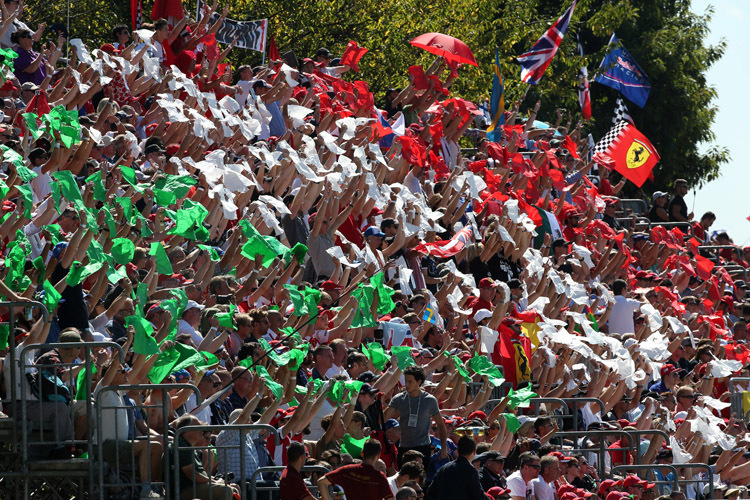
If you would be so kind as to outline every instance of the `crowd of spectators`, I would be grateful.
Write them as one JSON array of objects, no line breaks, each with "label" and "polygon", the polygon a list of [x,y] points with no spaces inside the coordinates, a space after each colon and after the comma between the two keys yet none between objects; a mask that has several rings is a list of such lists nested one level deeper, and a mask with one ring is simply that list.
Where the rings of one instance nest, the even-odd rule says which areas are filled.
[{"label": "crowd of spectators", "polygon": [[[368,85],[324,47],[292,68],[290,60],[270,60],[266,66],[233,68],[231,44],[221,51],[210,41],[228,11],[209,24],[215,5],[200,19],[157,20],[132,34],[126,26],[115,26],[111,42],[95,47],[62,36],[50,43],[43,24],[35,32],[23,23],[23,4],[5,0],[0,38],[4,58],[0,134],[3,149],[0,295],[13,302],[43,301],[52,320],[16,309],[15,331],[5,333],[17,352],[29,344],[71,343],[72,348],[32,351],[24,374],[17,359],[2,358],[4,412],[14,418],[12,401],[24,393],[29,417],[53,424],[61,440],[93,443],[64,450],[68,455],[94,451],[91,418],[80,401],[39,401],[33,386],[46,365],[72,364],[51,374],[77,396],[86,371],[93,383],[81,398],[100,398],[110,409],[92,424],[101,434],[105,461],[135,455],[144,499],[163,495],[162,455],[179,445],[180,498],[240,493],[240,481],[264,465],[286,466],[281,476],[264,475],[265,483],[279,482],[281,500],[320,498],[430,499],[600,500],[695,500],[708,497],[706,470],[681,466],[675,479],[671,464],[710,464],[716,498],[742,499],[750,476],[750,442],[744,420],[730,415],[730,378],[750,375],[747,324],[750,313],[743,273],[750,258],[724,231],[709,232],[716,216],[709,212],[696,221],[683,200],[689,184],[675,179],[672,194],[656,190],[638,215],[617,196],[628,188],[590,160],[585,128],[558,112],[542,122],[540,103],[521,113],[522,101],[506,111],[501,142],[488,142],[482,108],[450,93],[460,71],[439,57],[428,69],[412,65],[405,88],[386,90],[381,112]],[[169,392],[167,420],[147,406],[161,404],[159,392],[103,390],[110,386],[163,383],[194,384],[206,406],[189,389]],[[278,429],[280,446],[267,433],[190,430],[165,443],[168,429],[229,424],[266,423]],[[530,403],[532,398],[597,398],[604,404],[582,403],[568,419],[559,403]],[[109,348],[94,349],[88,365],[80,342],[111,341],[123,347],[125,363]],[[652,463],[657,484],[613,467]],[[323,475],[303,472],[304,465],[321,465],[332,471]],[[638,431],[630,448],[621,431]],[[571,435],[569,431],[613,431],[609,434]],[[699,247],[721,245],[716,254]]]}]

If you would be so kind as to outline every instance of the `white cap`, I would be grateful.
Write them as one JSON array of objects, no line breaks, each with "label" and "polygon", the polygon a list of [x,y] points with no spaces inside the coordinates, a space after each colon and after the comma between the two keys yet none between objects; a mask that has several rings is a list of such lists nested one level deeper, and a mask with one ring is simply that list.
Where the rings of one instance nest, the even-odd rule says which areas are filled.
[{"label": "white cap", "polygon": [[198,308],[196,309],[202,310],[206,307],[192,300],[188,300],[185,310],[186,311],[193,308]]},{"label": "white cap", "polygon": [[477,310],[473,317],[474,321],[478,323],[483,320],[491,317],[492,316],[492,312],[485,308],[484,308]]}]

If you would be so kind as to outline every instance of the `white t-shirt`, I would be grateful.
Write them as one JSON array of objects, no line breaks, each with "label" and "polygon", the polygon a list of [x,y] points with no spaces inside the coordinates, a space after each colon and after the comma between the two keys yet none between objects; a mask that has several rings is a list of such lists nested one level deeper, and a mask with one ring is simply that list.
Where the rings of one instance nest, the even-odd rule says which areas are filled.
[{"label": "white t-shirt", "polygon": [[250,95],[252,87],[252,81],[241,80],[237,82],[236,87],[238,90],[235,96],[235,100],[239,103],[241,107],[245,107],[247,101],[248,95]]},{"label": "white t-shirt", "polygon": [[313,418],[309,426],[310,434],[306,436],[306,439],[312,441],[317,441],[322,438],[325,432],[320,424],[321,419],[326,416],[334,413],[335,407],[331,405],[327,398],[322,405],[321,409],[316,414]]},{"label": "white t-shirt", "polygon": [[94,392],[95,396],[102,406],[101,433],[104,442],[111,440],[127,440],[129,431],[128,418],[128,409],[125,405],[122,398],[124,393],[122,391],[110,390],[105,391],[99,397],[99,394],[105,386],[99,384]]},{"label": "white t-shirt", "polygon": [[521,475],[521,471],[516,471],[507,478],[507,486],[510,490],[511,497],[521,497],[529,500],[533,494],[533,487],[531,483],[526,483]]},{"label": "white t-shirt", "polygon": [[203,340],[203,336],[192,327],[188,322],[181,318],[178,324],[178,334],[189,333],[196,347],[200,345]]},{"label": "white t-shirt", "polygon": [[[212,415],[210,406],[208,406],[199,412],[194,414],[200,421],[205,423],[210,424]],[[197,404],[196,393],[191,393],[191,394],[185,403],[185,408],[187,413],[189,413],[198,406]]]},{"label": "white t-shirt", "polygon": [[541,477],[541,475],[537,478],[532,480],[531,483],[533,491],[534,496],[536,500],[554,500],[555,496],[555,489]]},{"label": "white t-shirt", "polygon": [[609,330],[609,334],[615,334],[634,333],[635,327],[634,325],[633,314],[640,309],[642,304],[638,300],[627,298],[621,295],[614,296],[614,303],[608,320]]},{"label": "white t-shirt", "polygon": [[350,380],[351,378],[348,373],[344,367],[337,366],[336,364],[333,364],[331,368],[328,369],[325,375],[330,379],[337,375],[341,375],[345,376],[347,380]]}]

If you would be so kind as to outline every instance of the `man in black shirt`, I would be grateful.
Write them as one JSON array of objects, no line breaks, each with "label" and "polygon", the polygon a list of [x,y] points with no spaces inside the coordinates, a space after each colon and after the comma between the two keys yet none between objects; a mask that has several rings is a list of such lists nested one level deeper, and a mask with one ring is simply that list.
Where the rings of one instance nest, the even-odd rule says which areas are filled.
[{"label": "man in black shirt", "polygon": [[668,211],[670,219],[670,222],[688,222],[692,220],[694,214],[692,212],[688,214],[687,205],[684,200],[684,196],[688,193],[688,185],[686,180],[682,179],[677,179],[675,182],[675,193],[668,205]]},{"label": "man in black shirt", "polygon": [[504,459],[498,451],[492,450],[482,454],[477,457],[482,465],[479,471],[479,478],[483,491],[488,492],[493,487],[500,487],[505,489],[506,483],[505,479],[502,473],[504,463]]}]

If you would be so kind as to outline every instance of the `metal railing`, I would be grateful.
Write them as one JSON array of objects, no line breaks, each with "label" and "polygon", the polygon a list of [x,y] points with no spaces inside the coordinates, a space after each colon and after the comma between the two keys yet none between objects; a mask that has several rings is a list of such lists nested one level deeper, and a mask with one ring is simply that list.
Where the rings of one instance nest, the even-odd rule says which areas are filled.
[{"label": "metal railing", "polygon": [[[261,467],[254,472],[251,479],[250,500],[258,500],[258,495],[256,493],[265,491],[271,493],[280,491],[278,484],[273,486],[267,485],[260,486],[257,484],[257,480],[260,475],[266,473],[278,473],[283,471],[285,467],[275,466],[271,466],[267,467]],[[331,471],[324,466],[314,465],[312,466],[304,466],[301,468],[301,472],[319,473],[319,474],[323,475]],[[314,493],[317,491],[317,486],[314,481],[308,488]]]},{"label": "metal railing", "polygon": [[645,215],[648,211],[648,205],[644,200],[640,199],[620,199],[620,208],[624,213],[628,213],[628,210],[633,214],[640,216]]},{"label": "metal railing", "polygon": [[[190,384],[174,384],[138,384],[105,386],[97,390],[94,396],[94,403],[97,419],[96,437],[97,489],[99,500],[130,494],[134,494],[146,488],[163,488],[167,498],[174,498],[171,482],[163,480],[169,470],[169,456],[165,451],[170,440],[170,422],[171,399],[169,391],[175,389],[192,391],[196,397],[196,404],[200,405],[202,399],[198,388]],[[102,424],[108,419],[114,419],[107,424],[114,425],[116,430],[120,418],[128,420],[133,417],[132,411],[140,411],[149,431],[148,435],[135,435],[126,439],[105,440]],[[157,391],[161,392],[161,400],[156,404],[146,404],[142,401],[136,400],[137,409],[123,404],[122,395],[136,391],[150,391],[152,395]],[[159,427],[152,421],[156,417],[158,411],[161,418],[161,434],[151,430]],[[104,403],[108,393],[112,393],[118,404]],[[163,477],[151,477],[155,466]],[[159,464],[153,464],[154,455],[158,456]],[[139,448],[137,461],[136,447]],[[140,481],[135,479],[136,473]],[[144,453],[144,459],[139,458]]]},{"label": "metal railing", "polygon": [[[44,480],[45,476],[53,477],[58,473],[69,477],[87,477],[90,492],[94,485],[94,474],[91,457],[71,459],[71,452],[87,450],[93,433],[94,419],[93,405],[91,401],[92,370],[87,369],[83,382],[83,399],[77,400],[79,368],[94,366],[92,355],[92,349],[114,349],[121,361],[126,357],[120,345],[113,342],[69,342],[65,343],[35,344],[23,345],[18,361],[21,377],[26,377],[27,381],[21,380],[19,385],[28,384],[30,390],[34,374],[41,399],[29,399],[29,391],[21,389],[20,411],[21,423],[21,456],[25,475],[36,475]],[[27,362],[33,359],[33,352],[61,350],[78,350],[77,358],[70,362],[37,364]],[[76,436],[79,421],[83,417],[86,421],[86,435]],[[24,481],[24,498],[30,497],[31,481]],[[43,381],[48,377],[63,383],[64,387]],[[54,387],[52,394],[43,391],[47,387]],[[75,362],[83,352],[83,363]],[[58,375],[69,378],[66,384]],[[52,457],[49,452],[60,452]]]},{"label": "metal railing", "polygon": [[692,225],[688,222],[653,222],[649,221],[649,223],[642,222],[636,223],[635,228],[638,230],[646,229],[650,230],[657,226],[662,226],[666,228],[679,228],[685,235],[685,240],[692,238],[693,234]]},{"label": "metal railing", "polygon": [[[708,464],[702,463],[694,463],[674,464],[673,462],[672,467],[679,469],[701,469],[706,472],[707,477],[706,482],[709,487],[708,495],[704,498],[710,499],[714,498],[714,487],[713,470]],[[701,479],[693,479],[692,477],[689,479],[679,479],[678,482],[681,485],[696,483],[699,490],[698,495],[702,494],[702,488],[700,488],[700,483],[705,482]]]},{"label": "metal railing", "polygon": [[[599,477],[605,477],[608,472],[605,467],[607,453],[617,452],[630,453],[635,457],[638,455],[637,448],[637,443],[634,443],[634,437],[626,431],[620,430],[604,430],[600,431],[562,431],[555,434],[555,438],[562,438],[564,443],[566,438],[573,440],[573,444],[571,449],[566,449],[565,454],[593,454],[597,456],[597,470]],[[609,437],[627,438],[628,443],[627,447],[611,448],[609,444],[605,439]],[[598,443],[591,441],[594,447],[581,448],[577,441],[582,438],[598,438]]]},{"label": "metal railing", "polygon": [[[659,485],[671,485],[672,491],[679,489],[679,474],[677,468],[669,464],[661,464],[657,465],[649,464],[642,464],[640,465],[624,465],[616,466],[611,469],[611,474],[613,475],[623,471],[645,471],[645,474],[636,473],[643,479],[648,479],[649,475],[655,479],[649,481]],[[673,472],[674,476],[672,481],[666,480],[657,480],[654,471],[657,467],[671,470]]]}]

